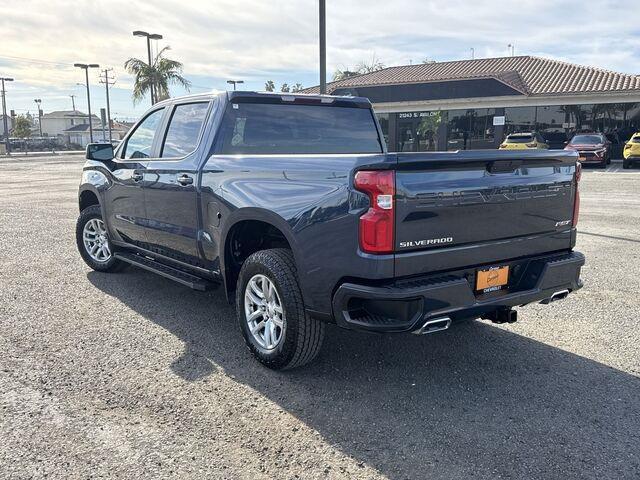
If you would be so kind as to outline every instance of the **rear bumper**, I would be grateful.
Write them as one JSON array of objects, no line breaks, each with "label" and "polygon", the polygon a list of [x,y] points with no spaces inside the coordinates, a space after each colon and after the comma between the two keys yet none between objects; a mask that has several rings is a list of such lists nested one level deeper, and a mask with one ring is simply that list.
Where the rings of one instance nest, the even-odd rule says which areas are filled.
[{"label": "rear bumper", "polygon": [[584,256],[578,252],[541,256],[499,263],[510,266],[511,276],[509,283],[503,290],[478,294],[474,291],[476,267],[442,274],[398,280],[387,284],[371,285],[344,283],[337,289],[333,299],[333,312],[338,326],[350,329],[383,332],[395,332],[414,331],[427,321],[445,316],[455,321],[470,318],[476,318],[500,309],[549,300],[555,293],[567,290],[571,292],[581,288],[580,271],[585,262]]}]

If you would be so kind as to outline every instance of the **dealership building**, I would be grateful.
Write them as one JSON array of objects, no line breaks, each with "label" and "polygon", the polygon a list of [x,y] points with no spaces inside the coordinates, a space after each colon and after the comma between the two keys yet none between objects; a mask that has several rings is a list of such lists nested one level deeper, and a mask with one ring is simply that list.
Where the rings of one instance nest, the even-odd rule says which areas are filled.
[{"label": "dealership building", "polygon": [[[560,147],[575,133],[581,131],[596,131],[604,133],[614,143],[613,154],[619,156],[623,143],[636,131],[640,131],[640,76],[621,73],[532,56],[507,57],[428,63],[387,68],[371,73],[351,77],[327,84],[327,94],[367,96],[374,106],[391,151],[439,151],[463,149],[496,149],[508,133],[538,131],[555,147]],[[319,91],[318,86],[305,91],[311,93]]]}]

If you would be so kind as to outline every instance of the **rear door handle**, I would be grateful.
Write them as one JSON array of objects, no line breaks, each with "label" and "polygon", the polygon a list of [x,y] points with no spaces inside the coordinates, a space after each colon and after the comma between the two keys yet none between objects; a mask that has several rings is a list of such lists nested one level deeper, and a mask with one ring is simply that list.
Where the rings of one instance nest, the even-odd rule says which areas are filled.
[{"label": "rear door handle", "polygon": [[193,179],[192,177],[185,174],[180,175],[176,178],[177,182],[184,186],[193,184]]},{"label": "rear door handle", "polygon": [[143,174],[140,172],[136,172],[134,171],[131,178],[132,178],[133,181],[138,182],[142,180],[143,178]]}]

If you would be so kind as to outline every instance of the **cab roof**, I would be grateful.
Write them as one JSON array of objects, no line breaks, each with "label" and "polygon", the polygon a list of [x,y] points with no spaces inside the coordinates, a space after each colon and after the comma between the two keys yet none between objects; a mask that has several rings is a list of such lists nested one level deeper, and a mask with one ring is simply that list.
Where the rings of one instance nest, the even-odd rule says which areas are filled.
[{"label": "cab roof", "polygon": [[263,103],[292,104],[312,104],[356,107],[363,108],[371,108],[371,103],[367,98],[363,97],[313,94],[304,93],[276,92],[234,91],[228,91],[227,94],[228,101],[232,103]]},{"label": "cab roof", "polygon": [[226,97],[227,101],[231,103],[260,103],[283,104],[304,104],[311,105],[316,104],[330,106],[342,106],[364,108],[371,108],[371,103],[367,98],[363,97],[331,95],[310,94],[304,93],[243,91],[213,91],[206,93],[193,94],[170,98],[157,103],[153,106],[169,105],[189,101],[205,101],[220,97]]}]

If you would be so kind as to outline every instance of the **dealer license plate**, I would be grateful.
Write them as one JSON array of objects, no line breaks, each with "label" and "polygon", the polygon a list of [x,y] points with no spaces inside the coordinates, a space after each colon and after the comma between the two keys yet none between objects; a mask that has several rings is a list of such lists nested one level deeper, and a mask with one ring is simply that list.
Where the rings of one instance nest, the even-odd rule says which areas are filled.
[{"label": "dealer license plate", "polygon": [[509,266],[504,266],[500,267],[492,267],[488,269],[478,270],[476,284],[476,290],[480,290],[484,292],[499,290],[508,283],[509,271]]}]

